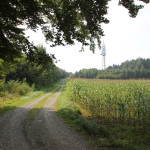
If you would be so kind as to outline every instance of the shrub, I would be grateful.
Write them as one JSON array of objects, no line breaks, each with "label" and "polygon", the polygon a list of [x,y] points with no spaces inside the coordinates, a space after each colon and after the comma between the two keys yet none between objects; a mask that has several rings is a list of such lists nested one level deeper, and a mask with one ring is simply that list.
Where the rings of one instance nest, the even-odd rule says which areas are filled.
[{"label": "shrub", "polygon": [[2,80],[0,80],[0,97],[3,97],[5,94],[7,88],[5,82]]},{"label": "shrub", "polygon": [[29,85],[26,81],[26,79],[24,79],[23,82],[21,82],[17,80],[18,81],[10,80],[7,84],[7,88],[8,92],[13,94],[20,95],[25,95],[25,94],[34,90],[34,84],[31,88]]},{"label": "shrub", "polygon": [[2,80],[0,80],[0,92],[2,92],[6,91],[6,85],[4,81]]}]

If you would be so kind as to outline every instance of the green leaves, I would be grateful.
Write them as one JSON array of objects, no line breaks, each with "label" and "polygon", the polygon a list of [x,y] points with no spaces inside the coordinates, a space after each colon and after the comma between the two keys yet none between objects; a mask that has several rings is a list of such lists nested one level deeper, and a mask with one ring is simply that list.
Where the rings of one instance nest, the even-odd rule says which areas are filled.
[{"label": "green leaves", "polygon": [[[55,59],[55,56],[53,55],[48,55],[50,54],[46,53],[46,49],[41,45],[39,45],[27,58],[27,55],[23,54],[21,58],[16,58],[13,63],[4,63],[4,61],[0,59],[0,79],[6,77],[6,81],[15,80],[23,81],[24,77],[30,85],[35,84],[37,88],[38,87],[49,86],[54,82],[61,78],[64,78],[70,75],[69,74],[63,70],[56,67],[54,63]],[[28,58],[29,56],[29,60]]]},{"label": "green leaves", "polygon": [[[121,0],[120,2],[119,0],[119,5],[122,5],[123,6],[129,10],[130,17],[134,17],[133,18],[137,16],[139,10],[143,8],[143,6],[141,5],[137,6],[136,4],[135,6],[134,0]],[[145,0],[142,1],[144,2]]]},{"label": "green leaves", "polygon": [[[14,0],[1,0],[0,5],[0,16],[1,14],[0,23],[0,58],[1,58],[7,61],[12,61],[16,57],[20,57],[22,52],[28,53],[35,49],[34,45],[27,40],[29,39],[25,37],[24,33],[25,27],[36,31],[40,26],[46,38],[46,40],[51,42],[51,46],[64,45],[68,44],[73,45],[77,41],[81,43],[85,46],[86,45],[90,45],[90,50],[94,51],[95,47],[94,44],[94,40],[97,39],[98,44],[100,48],[100,37],[104,35],[103,30],[101,27],[101,23],[109,23],[108,19],[104,16],[107,14],[108,4],[109,1],[105,0],[71,0],[73,1],[67,0]],[[128,9],[131,17],[136,17],[138,10],[144,7],[135,5],[134,0],[120,0],[118,3]],[[146,3],[150,2],[147,0],[141,0]],[[23,29],[19,26],[24,26],[24,29]]]}]

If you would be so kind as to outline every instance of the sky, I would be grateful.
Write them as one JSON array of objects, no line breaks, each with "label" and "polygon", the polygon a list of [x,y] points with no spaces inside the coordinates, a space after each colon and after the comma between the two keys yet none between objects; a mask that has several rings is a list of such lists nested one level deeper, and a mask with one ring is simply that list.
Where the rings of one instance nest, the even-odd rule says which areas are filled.
[{"label": "sky", "polygon": [[[140,58],[138,57],[145,58],[150,58],[150,4],[145,5],[143,9],[139,11],[138,16],[134,18],[129,17],[128,10],[121,6],[118,6],[118,1],[109,1],[109,6],[108,13],[106,16],[110,22],[109,24],[103,24],[102,27],[104,31],[105,36],[100,40],[104,41],[106,48],[106,67],[110,66],[114,64],[120,64],[125,61]],[[85,52],[79,52],[81,49],[81,44],[77,43],[72,46],[58,46],[54,48],[50,47],[45,41],[45,39],[41,31],[39,30],[35,32],[31,31],[32,30],[27,30],[25,35],[29,36],[29,40],[34,42],[36,46],[37,45],[41,44],[47,49],[47,53],[51,54],[55,54],[55,56],[59,61],[55,64],[60,68],[73,73],[82,69],[85,68],[87,69],[92,68],[102,69],[102,60],[101,51],[97,47],[94,55],[89,49],[89,47],[85,47]]]}]

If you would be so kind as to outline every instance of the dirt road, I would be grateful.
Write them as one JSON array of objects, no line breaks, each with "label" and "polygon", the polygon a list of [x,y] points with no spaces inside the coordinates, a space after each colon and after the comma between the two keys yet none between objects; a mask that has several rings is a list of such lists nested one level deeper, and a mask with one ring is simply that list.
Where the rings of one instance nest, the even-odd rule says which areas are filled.
[{"label": "dirt road", "polygon": [[62,119],[58,117],[54,108],[54,105],[58,97],[61,93],[61,89],[60,91],[56,93],[54,97],[50,97],[49,99],[49,103],[43,107],[38,115],[30,126],[28,124],[27,117],[30,110],[41,100],[47,96],[51,94],[52,93],[49,93],[34,101],[21,107],[9,112],[4,115],[0,117],[0,150],[92,150],[92,149],[88,143],[88,142],[83,139],[76,131],[64,123]]}]

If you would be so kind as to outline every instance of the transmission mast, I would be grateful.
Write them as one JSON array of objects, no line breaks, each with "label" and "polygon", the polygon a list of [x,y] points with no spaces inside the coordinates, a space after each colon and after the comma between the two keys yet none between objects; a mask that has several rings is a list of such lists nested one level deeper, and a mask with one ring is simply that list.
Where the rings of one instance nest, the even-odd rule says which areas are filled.
[{"label": "transmission mast", "polygon": [[105,70],[106,68],[106,61],[105,63],[106,59],[105,58],[106,54],[106,50],[104,42],[103,41],[102,50],[102,54],[101,52],[102,58],[102,70]]}]

